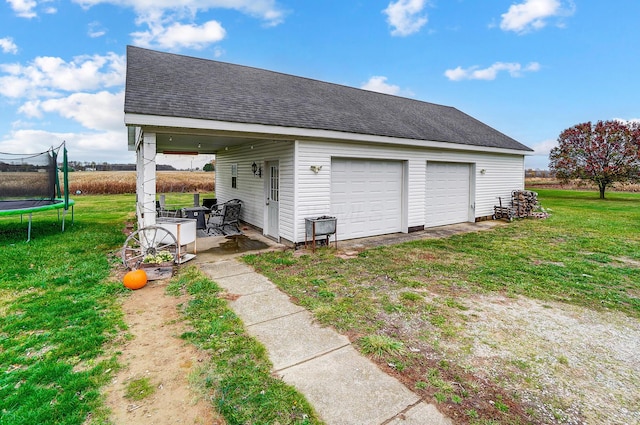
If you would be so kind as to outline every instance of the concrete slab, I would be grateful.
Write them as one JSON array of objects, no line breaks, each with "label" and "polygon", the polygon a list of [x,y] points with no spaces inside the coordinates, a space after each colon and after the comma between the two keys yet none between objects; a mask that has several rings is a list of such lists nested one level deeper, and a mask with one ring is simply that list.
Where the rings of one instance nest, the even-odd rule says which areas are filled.
[{"label": "concrete slab", "polygon": [[419,397],[394,378],[381,371],[376,365],[358,353],[349,343],[348,339],[329,328],[322,328],[314,322],[311,313],[291,302],[289,298],[265,277],[254,272],[252,268],[234,259],[197,264],[205,273],[229,292],[240,295],[236,300],[230,301],[229,305],[247,326],[248,331],[266,347],[277,374],[304,394],[323,420],[329,425],[379,425],[383,424],[404,425],[430,424],[439,425],[451,425],[451,421],[442,415],[435,406],[420,401]]},{"label": "concrete slab", "polygon": [[[225,260],[221,261],[202,263],[198,264],[199,268],[211,279],[214,280],[225,277],[254,272],[253,268],[247,265],[234,260]],[[200,258],[196,257],[196,262]]]},{"label": "concrete slab", "polygon": [[410,233],[398,233],[357,239],[353,239],[339,242],[339,247],[342,252],[354,250],[359,251],[379,246],[384,246],[398,244],[405,242],[424,239],[428,239],[448,237],[456,234],[480,231],[489,230],[497,226],[502,226],[507,224],[501,221],[493,220],[491,221],[483,221],[475,223],[462,223],[437,227],[428,228],[424,230]]},{"label": "concrete slab", "polygon": [[310,313],[305,310],[298,313],[282,317],[247,327],[248,332],[260,340],[267,350],[275,371],[292,366],[315,357],[346,346],[350,344],[349,338],[339,334],[332,329],[323,327],[314,322]]},{"label": "concrete slab", "polygon": [[453,425],[453,422],[440,413],[435,405],[421,402],[404,413],[398,416],[385,425]]},{"label": "concrete slab", "polygon": [[265,277],[256,273],[245,273],[232,276],[214,279],[214,281],[229,292],[234,294],[243,295],[249,295],[261,292],[277,289],[277,287]]},{"label": "concrete slab", "polygon": [[410,391],[398,381],[378,369],[376,365],[357,353],[353,347],[348,346],[279,372],[284,381],[294,386],[303,393],[325,422],[332,425],[378,425],[393,417],[418,401],[419,397]]},{"label": "concrete slab", "polygon": [[230,301],[229,305],[241,319],[247,327],[254,324],[268,321],[280,317],[304,311],[305,309],[290,302],[289,297],[276,289],[271,290],[265,291],[239,297],[236,301]]}]

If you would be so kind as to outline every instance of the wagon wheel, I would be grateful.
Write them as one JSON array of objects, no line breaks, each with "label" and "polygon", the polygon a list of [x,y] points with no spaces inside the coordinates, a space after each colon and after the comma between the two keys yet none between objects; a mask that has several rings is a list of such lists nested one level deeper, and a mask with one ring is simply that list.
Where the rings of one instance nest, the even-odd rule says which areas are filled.
[{"label": "wagon wheel", "polygon": [[156,255],[162,251],[168,251],[172,257],[170,261],[175,262],[178,254],[179,248],[175,236],[163,227],[155,226],[148,226],[135,231],[128,236],[122,249],[121,255],[123,263],[128,269],[137,269],[147,255]]}]

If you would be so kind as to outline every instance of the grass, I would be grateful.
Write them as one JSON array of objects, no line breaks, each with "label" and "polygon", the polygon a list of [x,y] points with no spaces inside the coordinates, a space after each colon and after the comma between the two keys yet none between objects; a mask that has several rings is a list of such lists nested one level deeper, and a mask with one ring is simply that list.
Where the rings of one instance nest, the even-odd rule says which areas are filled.
[{"label": "grass", "polygon": [[168,288],[169,293],[178,294],[184,291],[190,295],[191,301],[181,307],[193,330],[181,336],[211,354],[210,361],[196,371],[192,380],[198,383],[206,398],[212,400],[229,424],[320,424],[320,421],[307,401],[291,387],[271,374],[271,364],[263,346],[247,334],[240,319],[229,309],[226,302],[221,296],[221,288],[205,276],[196,267],[189,267],[181,271]]},{"label": "grass", "polygon": [[[520,295],[548,301],[556,301],[594,309],[619,311],[632,317],[640,317],[640,232],[632,231],[640,221],[640,194],[610,192],[606,200],[598,200],[598,193],[551,190],[539,190],[539,200],[552,214],[547,220],[520,220],[492,231],[464,234],[442,239],[421,240],[363,251],[354,259],[337,258],[330,249],[321,249],[312,255],[293,256],[291,252],[250,255],[244,259],[314,314],[319,321],[351,336],[364,353],[370,353],[383,367],[388,364],[402,364],[406,383],[428,398],[446,404],[448,411],[461,413],[458,418],[485,423],[498,417],[501,423],[527,423],[532,419],[513,394],[508,394],[497,385],[486,386],[465,368],[452,362],[445,367],[438,361],[446,356],[445,341],[463,339],[465,298],[481,294]],[[402,353],[393,352],[391,341],[397,341],[408,349]],[[384,335],[388,340],[364,344],[371,335]],[[430,352],[432,361],[426,361],[423,352]]]},{"label": "grass", "polygon": [[125,390],[125,397],[130,400],[139,401],[151,395],[155,392],[155,388],[150,381],[148,377],[143,378],[135,379],[127,383]]},{"label": "grass", "polygon": [[381,358],[386,356],[393,355],[391,356],[402,354],[404,351],[404,345],[403,343],[385,335],[369,335],[361,338],[358,342],[362,352]]},{"label": "grass", "polygon": [[[314,313],[319,322],[330,324],[379,354],[381,367],[391,367],[421,396],[444,403],[454,419],[475,423],[526,423],[533,413],[523,411],[516,398],[495,386],[487,387],[462,366],[443,358],[443,342],[460,337],[465,298],[484,293],[519,295],[618,312],[640,318],[640,234],[634,230],[640,220],[640,194],[608,193],[606,201],[597,200],[597,193],[539,190],[541,202],[553,215],[545,221],[521,220],[493,231],[462,235],[440,240],[426,240],[369,250],[350,260],[336,258],[331,250],[319,249],[316,254],[296,257],[288,253],[272,253],[245,259]],[[134,221],[135,199],[134,195],[82,196],[76,198],[75,223],[62,234],[55,210],[33,215],[32,242],[26,243],[26,226],[16,215],[0,218],[0,425],[107,423],[108,419],[99,390],[118,368],[116,353],[125,326],[118,299],[126,294],[121,283],[112,278],[127,221]],[[194,330],[183,337],[211,353],[210,361],[193,377],[193,382],[209,394],[228,423],[318,423],[303,398],[271,375],[263,348],[245,334],[239,319],[228,309],[216,285],[194,271],[184,271],[172,287],[189,292],[192,299],[183,309]],[[191,193],[169,195],[167,202],[191,204]],[[407,340],[405,330],[414,330],[418,336]],[[434,356],[426,362],[425,351]],[[569,361],[560,357],[560,365]]]},{"label": "grass", "polygon": [[[71,425],[108,424],[109,418],[100,389],[109,382],[119,367],[117,356],[119,346],[127,336],[120,301],[128,292],[112,273],[120,266],[119,252],[126,237],[124,233],[125,223],[134,221],[135,195],[81,196],[76,197],[74,225],[68,216],[66,231],[61,233],[56,211],[33,214],[32,242],[26,243],[26,222],[21,223],[19,216],[0,217],[0,400],[0,425],[64,424]],[[214,407],[221,411],[229,424],[252,423],[310,424],[319,422],[304,399],[290,387],[269,375],[269,365],[263,348],[245,334],[241,323],[217,296],[219,291],[213,283],[192,272],[182,273],[176,285],[185,287],[194,298],[184,310],[195,330],[185,337],[211,353],[211,370],[202,369],[199,376],[194,377],[194,384],[216,394]],[[148,395],[150,383],[132,381],[129,385],[133,395]],[[189,205],[193,199],[190,193],[166,195],[170,203]]]},{"label": "grass", "polygon": [[122,225],[125,216],[113,201],[103,209],[99,199],[85,203],[96,209],[94,213],[88,212],[82,202],[77,209],[76,223],[61,234],[56,212],[34,214],[32,241],[26,244],[26,223],[20,224],[19,217],[4,217],[0,222],[0,319],[0,424],[82,424],[90,413],[94,414],[101,409],[100,387],[108,382],[111,374],[118,366],[112,345],[116,337],[125,327],[117,300],[123,292],[122,285],[110,277],[115,258],[109,253],[124,241]]}]

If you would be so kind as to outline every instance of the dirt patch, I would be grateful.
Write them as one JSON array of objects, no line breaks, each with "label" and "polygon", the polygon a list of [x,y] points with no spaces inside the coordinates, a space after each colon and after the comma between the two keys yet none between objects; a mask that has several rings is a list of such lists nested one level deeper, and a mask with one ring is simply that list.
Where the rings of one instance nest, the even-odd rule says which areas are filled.
[{"label": "dirt patch", "polygon": [[516,394],[524,405],[535,410],[544,423],[591,424],[640,424],[640,321],[617,312],[602,312],[558,303],[542,302],[522,297],[481,296],[464,301],[470,308],[466,313],[468,318],[465,335],[471,346],[466,356],[457,346],[450,346],[450,352],[456,352],[459,361],[474,369],[480,376],[484,376]]},{"label": "dirt patch", "polygon": [[[142,424],[164,425],[175,424],[224,424],[225,422],[214,410],[209,402],[199,397],[188,381],[189,373],[201,362],[206,361],[206,355],[179,338],[186,329],[177,309],[178,304],[185,302],[187,298],[169,296],[165,294],[166,281],[153,281],[143,288],[134,292],[123,302],[124,319],[128,326],[132,337],[120,348],[121,354],[118,361],[125,366],[105,389],[106,403],[111,412],[110,420],[115,424],[137,425]],[[139,401],[128,400],[124,395],[128,382],[147,377],[155,389],[153,394]]]},{"label": "dirt patch", "polygon": [[[458,424],[475,423],[470,412],[476,412],[480,417],[502,423],[615,425],[640,424],[640,320],[618,312],[593,310],[581,307],[520,297],[476,294],[472,297],[461,295],[455,299],[464,308],[446,316],[446,324],[452,331],[447,337],[420,315],[407,316],[401,313],[379,314],[378,319],[386,323],[384,332],[403,341],[408,352],[418,354],[407,368],[399,368],[395,360],[375,359],[383,370],[399,379],[428,402],[439,399],[436,393],[449,394],[448,401],[436,403],[440,411]],[[454,403],[450,395],[468,393]],[[503,404],[504,414],[496,410],[498,401]],[[349,335],[354,341],[360,335]]]}]

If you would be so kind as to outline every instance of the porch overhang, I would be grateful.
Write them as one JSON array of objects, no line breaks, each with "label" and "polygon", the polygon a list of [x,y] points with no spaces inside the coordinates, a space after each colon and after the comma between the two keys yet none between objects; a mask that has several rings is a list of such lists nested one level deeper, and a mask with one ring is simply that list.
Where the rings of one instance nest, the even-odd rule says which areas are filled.
[{"label": "porch overhang", "polygon": [[[125,124],[130,127],[137,127],[156,134],[157,152],[161,153],[166,150],[172,153],[213,154],[230,147],[265,140],[291,140],[346,141],[358,143],[368,143],[409,146],[427,148],[463,151],[497,153],[521,155],[532,155],[533,151],[500,148],[439,141],[397,138],[393,137],[341,132],[332,130],[312,129],[268,125],[164,116],[125,113]],[[135,143],[129,138],[129,150],[135,150]]]}]

